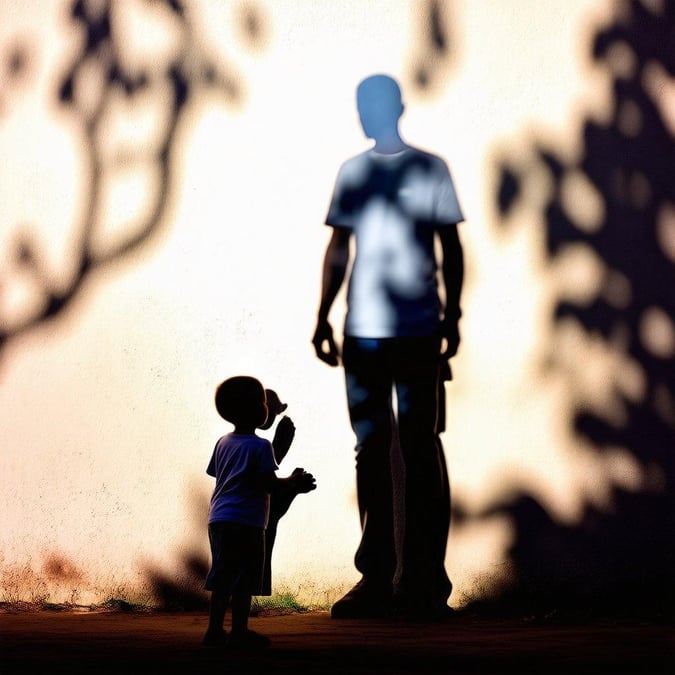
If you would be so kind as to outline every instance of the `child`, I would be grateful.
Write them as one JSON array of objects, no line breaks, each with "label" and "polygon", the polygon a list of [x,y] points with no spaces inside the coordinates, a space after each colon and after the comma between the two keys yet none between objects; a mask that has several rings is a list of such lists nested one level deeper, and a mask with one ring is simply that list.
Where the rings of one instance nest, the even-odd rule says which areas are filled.
[{"label": "child", "polygon": [[[237,376],[225,380],[216,390],[215,403],[218,414],[235,426],[233,431],[218,440],[206,472],[217,479],[210,506],[208,531],[213,562],[204,587],[211,592],[209,623],[203,642],[208,645],[228,645],[235,648],[264,648],[270,643],[268,638],[247,628],[252,596],[261,592],[264,557],[264,531],[269,515],[269,493],[306,493],[316,488],[314,477],[300,468],[294,470],[291,476],[281,479],[276,476],[277,465],[271,443],[255,434],[255,430],[265,424],[268,414],[264,387],[257,379],[246,376]],[[224,631],[223,624],[228,606],[232,608],[232,624],[230,636]]]}]

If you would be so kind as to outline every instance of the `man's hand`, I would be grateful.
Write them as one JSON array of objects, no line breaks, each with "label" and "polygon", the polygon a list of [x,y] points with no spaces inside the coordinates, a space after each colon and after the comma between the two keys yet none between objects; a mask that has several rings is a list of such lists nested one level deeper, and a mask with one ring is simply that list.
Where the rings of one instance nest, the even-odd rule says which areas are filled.
[{"label": "man's hand", "polygon": [[[449,359],[456,355],[460,342],[460,337],[458,323],[458,319],[443,319],[439,327],[439,334],[442,340],[440,357],[443,361]],[[445,346],[442,344],[445,340]]]},{"label": "man's hand", "polygon": [[333,367],[338,366],[339,353],[333,335],[333,331],[332,327],[328,321],[320,319],[317,324],[312,341],[317,357],[322,361]]},{"label": "man's hand", "polygon": [[442,227],[437,230],[441,243],[443,253],[442,268],[442,273],[445,290],[445,305],[444,318],[439,327],[439,335],[446,345],[441,347],[441,360],[446,360],[454,356],[457,352],[460,342],[458,323],[461,314],[460,301],[464,272],[464,261],[462,248],[456,225]]},{"label": "man's hand", "polygon": [[272,442],[275,458],[278,465],[285,457],[291,445],[295,435],[295,425],[289,417],[285,416],[278,422]]},{"label": "man's hand", "polygon": [[314,476],[301,468],[297,468],[291,473],[291,478],[293,482],[294,492],[299,493],[307,493],[315,489],[316,489],[316,482]]}]

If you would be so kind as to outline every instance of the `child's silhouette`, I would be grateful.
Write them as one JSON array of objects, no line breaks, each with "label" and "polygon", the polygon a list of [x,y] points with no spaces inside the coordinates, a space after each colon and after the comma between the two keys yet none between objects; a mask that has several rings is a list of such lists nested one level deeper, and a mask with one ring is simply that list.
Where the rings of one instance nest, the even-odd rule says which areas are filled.
[{"label": "child's silhouette", "polygon": [[[268,524],[265,533],[265,560],[261,595],[270,596],[272,591],[271,559],[279,521],[287,512],[299,491],[289,490],[271,494]],[[284,416],[279,421],[275,430],[272,442],[275,460],[279,466],[287,454],[295,436],[295,426],[293,422],[288,416]],[[268,409],[268,417],[261,429],[271,429],[277,417],[287,409],[287,404],[281,402],[276,392],[270,389],[265,390]]]},{"label": "child's silhouette", "polygon": [[[212,557],[212,565],[204,585],[211,593],[209,623],[203,642],[208,645],[227,645],[237,648],[263,648],[269,644],[268,638],[250,630],[248,624],[252,596],[261,594],[265,549],[265,532],[270,510],[270,494],[297,494],[311,491],[316,488],[314,476],[297,467],[288,478],[278,478],[275,473],[278,468],[271,443],[255,434],[255,430],[264,426],[268,416],[265,390],[258,380],[247,375],[226,379],[216,390],[215,403],[218,414],[234,425],[234,431],[218,439],[206,472],[217,479],[210,506],[208,531]],[[228,606],[232,608],[232,626],[230,636],[225,632],[223,625]],[[280,436],[280,451],[286,441],[282,441],[285,424]]]}]

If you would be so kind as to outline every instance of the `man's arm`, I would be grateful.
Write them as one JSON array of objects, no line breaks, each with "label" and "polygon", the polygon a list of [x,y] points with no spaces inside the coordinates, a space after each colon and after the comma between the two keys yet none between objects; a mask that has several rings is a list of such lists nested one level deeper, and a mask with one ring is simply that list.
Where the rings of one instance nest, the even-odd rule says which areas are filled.
[{"label": "man's arm", "polygon": [[331,366],[337,366],[339,354],[333,336],[333,331],[328,319],[328,314],[344,280],[349,260],[349,246],[351,231],[347,229],[335,227],[326,251],[323,266],[321,299],[318,314],[316,328],[312,341],[318,358]]},{"label": "man's arm", "polygon": [[445,304],[441,326],[441,337],[445,339],[447,344],[442,353],[442,357],[448,359],[456,354],[460,341],[458,323],[461,316],[460,299],[462,289],[464,273],[464,258],[456,224],[442,227],[437,230],[441,243],[443,259],[442,264],[442,273],[445,290]]}]

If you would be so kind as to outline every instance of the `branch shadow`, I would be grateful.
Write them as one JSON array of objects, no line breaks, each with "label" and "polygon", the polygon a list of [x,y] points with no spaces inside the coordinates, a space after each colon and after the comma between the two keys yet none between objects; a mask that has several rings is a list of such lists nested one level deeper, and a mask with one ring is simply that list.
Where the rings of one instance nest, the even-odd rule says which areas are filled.
[{"label": "branch shadow", "polygon": [[[504,228],[513,227],[510,216],[525,200],[527,182],[544,173],[551,183],[551,194],[539,213],[545,225],[546,256],[551,269],[572,249],[592,253],[603,272],[596,296],[588,303],[560,294],[550,317],[553,339],[543,372],[565,376],[573,393],[581,364],[560,358],[559,340],[570,328],[619,355],[618,367],[611,373],[613,408],[602,412],[580,396],[568,425],[580,444],[603,456],[621,447],[639,468],[640,484],[632,489],[613,483],[611,508],[607,511],[587,503],[577,525],[561,526],[534,496],[523,491],[495,502],[478,517],[506,514],[515,528],[514,541],[508,552],[513,578],[494,598],[475,603],[476,610],[532,613],[541,617],[636,617],[673,621],[675,602],[672,571],[675,567],[675,506],[673,498],[675,435],[675,276],[673,272],[673,224],[675,147],[664,91],[666,81],[675,75],[675,55],[672,50],[675,7],[671,2],[655,5],[628,0],[617,5],[614,20],[593,35],[592,58],[611,78],[613,98],[610,120],[601,124],[588,115],[581,131],[581,156],[578,161],[568,160],[539,140],[524,151],[535,156],[535,166],[523,167],[517,153],[504,157],[498,168],[500,180],[494,201]],[[629,374],[634,386],[625,386]]]},{"label": "branch shadow", "polygon": [[[244,82],[234,67],[208,49],[201,33],[198,7],[182,0],[166,0],[129,6],[107,0],[73,0],[64,17],[64,28],[76,36],[77,46],[54,86],[52,103],[77,132],[80,142],[81,183],[77,187],[82,204],[67,236],[73,240],[64,259],[59,262],[58,283],[48,261],[50,252],[33,223],[9,224],[14,233],[4,254],[8,262],[0,273],[0,357],[14,339],[67,314],[93,273],[120,261],[157,238],[166,221],[177,186],[180,160],[177,150],[179,132],[193,101],[214,92],[228,105],[239,106],[244,98]],[[37,48],[27,36],[4,48],[0,63],[8,84],[0,94],[0,124],[32,75],[30,55]],[[127,222],[110,222],[106,196],[129,174],[137,180],[148,180],[141,204]],[[234,17],[238,34],[248,49],[258,49],[266,32],[266,19],[252,2],[245,2]],[[129,26],[144,21],[170,45],[157,53],[144,53],[145,46]],[[151,122],[149,130],[139,139],[119,131],[139,115],[145,115]],[[13,306],[10,297],[22,297],[20,307]]]}]

